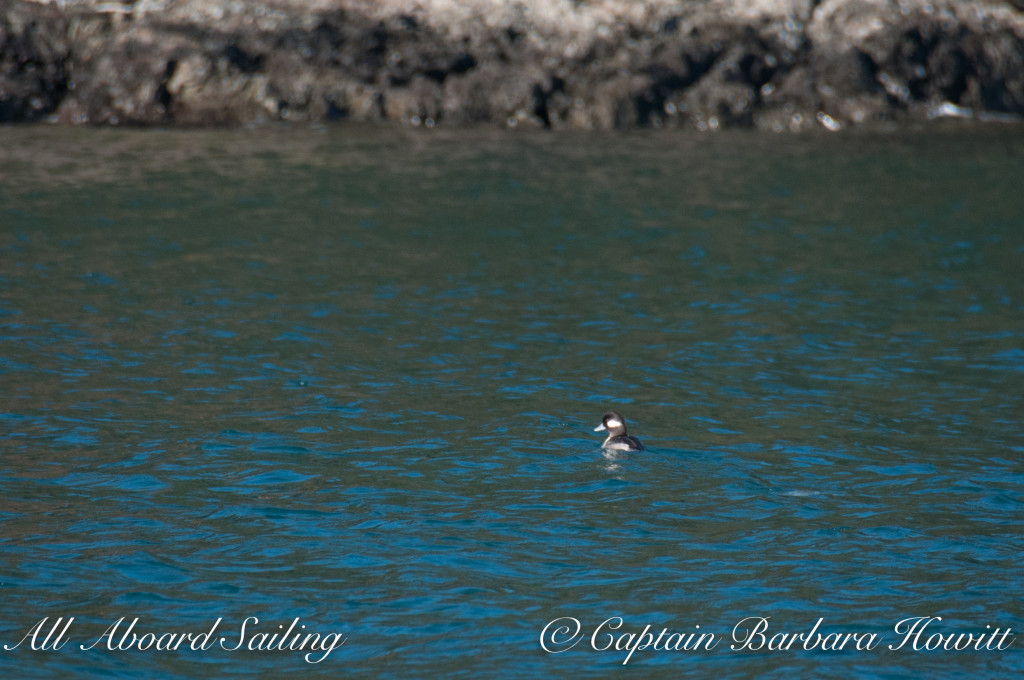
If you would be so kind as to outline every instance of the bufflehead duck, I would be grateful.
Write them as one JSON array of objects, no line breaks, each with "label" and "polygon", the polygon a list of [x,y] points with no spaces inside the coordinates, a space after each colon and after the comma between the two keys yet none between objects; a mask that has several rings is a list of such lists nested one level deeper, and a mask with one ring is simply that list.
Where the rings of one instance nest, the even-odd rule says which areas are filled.
[{"label": "bufflehead duck", "polygon": [[604,414],[601,425],[596,427],[594,431],[608,431],[608,436],[602,444],[602,448],[614,450],[643,451],[645,447],[638,439],[628,434],[624,418],[618,412],[610,411]]}]

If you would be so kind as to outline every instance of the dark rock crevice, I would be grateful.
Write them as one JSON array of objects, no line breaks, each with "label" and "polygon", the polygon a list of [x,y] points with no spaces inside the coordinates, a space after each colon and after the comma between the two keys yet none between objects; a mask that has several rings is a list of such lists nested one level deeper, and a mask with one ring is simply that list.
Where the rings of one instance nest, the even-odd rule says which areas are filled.
[{"label": "dark rock crevice", "polygon": [[67,24],[63,17],[49,8],[40,8],[39,12],[19,12],[12,9],[0,15],[0,122],[37,121],[45,119],[56,111],[73,85],[69,66],[70,48],[67,39]]},{"label": "dark rock crevice", "polygon": [[230,42],[222,49],[220,53],[228,62],[230,66],[245,74],[251,74],[259,72],[264,69],[265,55],[248,52],[240,47],[235,42]]},{"label": "dark rock crevice", "polygon": [[174,75],[178,63],[176,59],[170,59],[167,63],[164,72],[157,85],[154,97],[155,102],[162,108],[165,120],[170,120],[171,112],[171,106],[173,98],[168,89],[167,84]]}]

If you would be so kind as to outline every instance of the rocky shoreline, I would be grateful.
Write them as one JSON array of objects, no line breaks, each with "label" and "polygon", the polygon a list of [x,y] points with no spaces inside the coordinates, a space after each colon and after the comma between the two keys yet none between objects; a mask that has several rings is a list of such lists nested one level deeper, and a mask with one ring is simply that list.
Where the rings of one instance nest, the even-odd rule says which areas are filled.
[{"label": "rocky shoreline", "polygon": [[880,121],[914,122],[949,116],[1012,121],[1024,119],[1024,4],[1019,0],[487,0],[52,0],[0,0],[0,122],[48,121],[63,124],[166,126],[232,126],[263,122],[392,121],[424,126],[521,125],[559,129],[612,129],[646,127],[744,127],[780,131],[822,127],[833,130]]}]

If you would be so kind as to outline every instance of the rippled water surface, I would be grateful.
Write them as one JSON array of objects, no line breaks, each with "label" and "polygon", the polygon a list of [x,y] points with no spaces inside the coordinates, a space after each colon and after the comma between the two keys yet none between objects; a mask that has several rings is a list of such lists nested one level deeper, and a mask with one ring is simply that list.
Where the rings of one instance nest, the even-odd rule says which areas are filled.
[{"label": "rippled water surface", "polygon": [[[346,128],[194,133],[0,128],[0,433],[0,669],[8,678],[311,677],[448,678],[628,677],[809,678],[1013,677],[1024,671],[1024,329],[1024,137],[1012,128],[798,137],[737,134],[534,135]],[[767,633],[877,635],[871,649],[754,649],[733,640],[758,625],[766,617]],[[647,452],[603,454],[595,427],[609,407],[623,411]],[[715,636],[711,650],[639,649],[622,665],[645,629]],[[345,640],[319,664],[274,642],[336,632]],[[988,635],[980,650],[921,649],[935,633]],[[173,633],[206,634],[220,618],[207,650],[163,650]],[[942,616],[900,649],[899,621]],[[57,649],[43,638],[60,618],[75,617]]]}]

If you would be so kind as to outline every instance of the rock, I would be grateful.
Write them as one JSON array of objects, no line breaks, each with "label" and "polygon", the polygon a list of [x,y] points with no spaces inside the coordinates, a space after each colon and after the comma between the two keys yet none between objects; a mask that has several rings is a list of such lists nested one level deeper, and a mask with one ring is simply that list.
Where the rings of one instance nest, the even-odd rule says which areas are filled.
[{"label": "rock", "polygon": [[411,125],[514,125],[592,129],[691,126],[706,130],[735,125],[781,131],[821,127],[832,130],[882,120],[911,121],[949,115],[1017,119],[1024,114],[1024,20],[1018,0],[717,0],[689,4],[671,0],[447,0],[60,0],[0,0],[0,121],[52,121],[66,123],[204,126],[278,121],[392,120]]},{"label": "rock", "polygon": [[65,98],[72,84],[69,65],[71,49],[68,33],[68,24],[65,15],[55,8],[34,3],[7,2],[0,5],[0,122],[41,120],[53,114]]},{"label": "rock", "polygon": [[[852,122],[860,121],[842,106],[843,100],[872,100],[861,109],[877,116],[926,115],[946,102],[978,111],[1019,116],[1024,113],[1024,17],[1009,4],[978,2],[898,2],[894,0],[865,0],[858,2],[828,0],[816,9],[808,34],[812,42],[831,45],[831,67],[828,72],[841,75],[829,86],[825,100]],[[842,78],[843,73],[859,75]]]}]

